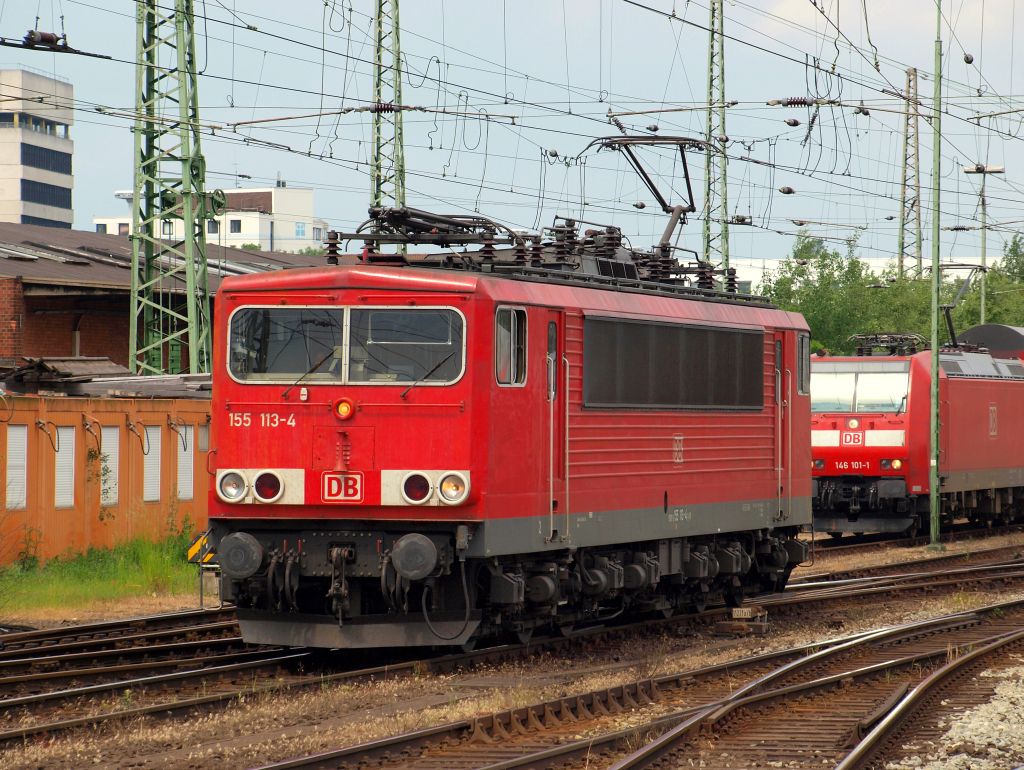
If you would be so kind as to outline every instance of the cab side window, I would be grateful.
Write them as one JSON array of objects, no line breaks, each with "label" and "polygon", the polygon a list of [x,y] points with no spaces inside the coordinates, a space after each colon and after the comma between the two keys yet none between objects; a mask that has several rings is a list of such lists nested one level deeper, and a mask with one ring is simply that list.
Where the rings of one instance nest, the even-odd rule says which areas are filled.
[{"label": "cab side window", "polygon": [[519,308],[500,307],[496,310],[495,319],[495,377],[499,385],[510,386],[520,386],[526,383],[526,359],[527,322],[526,311]]},{"label": "cab side window", "polygon": [[798,370],[798,392],[802,395],[807,395],[810,391],[810,338],[808,334],[804,333],[798,333],[798,350],[797,348],[798,360],[797,364]]}]

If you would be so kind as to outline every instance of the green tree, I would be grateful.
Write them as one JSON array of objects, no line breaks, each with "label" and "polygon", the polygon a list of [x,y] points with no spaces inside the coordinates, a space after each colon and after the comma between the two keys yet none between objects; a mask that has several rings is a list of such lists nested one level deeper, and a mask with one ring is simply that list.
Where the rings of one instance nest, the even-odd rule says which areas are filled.
[{"label": "green tree", "polygon": [[758,290],[782,307],[802,313],[810,326],[814,348],[823,347],[832,352],[850,352],[848,338],[853,333],[880,331],[876,322],[881,301],[878,297],[886,292],[872,287],[885,285],[866,263],[854,255],[855,241],[849,243],[845,254],[827,247],[823,240],[802,233],[797,236],[791,255],[780,263],[779,269],[764,278]]},{"label": "green tree", "polygon": [[994,272],[999,272],[1018,283],[1024,283],[1024,240],[1021,235],[1015,233],[1008,243],[1004,244],[1003,258]]}]

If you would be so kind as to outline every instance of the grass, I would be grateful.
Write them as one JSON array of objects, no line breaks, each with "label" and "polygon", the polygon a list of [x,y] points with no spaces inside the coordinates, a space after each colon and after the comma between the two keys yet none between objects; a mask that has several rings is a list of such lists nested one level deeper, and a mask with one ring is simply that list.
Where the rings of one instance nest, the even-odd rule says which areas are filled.
[{"label": "grass", "polygon": [[91,549],[84,554],[53,559],[40,567],[30,563],[16,564],[0,570],[0,609],[10,612],[50,608],[73,608],[97,602],[126,599],[131,597],[186,593],[195,590],[196,566],[185,561],[185,552],[190,538],[186,535],[174,535],[156,543],[138,539],[109,549]]}]

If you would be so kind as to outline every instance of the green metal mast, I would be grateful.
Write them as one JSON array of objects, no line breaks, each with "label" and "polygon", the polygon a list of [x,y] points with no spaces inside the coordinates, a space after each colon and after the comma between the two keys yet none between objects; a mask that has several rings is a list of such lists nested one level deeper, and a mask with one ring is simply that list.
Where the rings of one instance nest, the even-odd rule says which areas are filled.
[{"label": "green metal mast", "polygon": [[[918,117],[920,105],[918,97],[918,80],[916,68],[907,68],[906,73],[906,84],[904,94],[906,102],[904,114],[902,179],[901,184],[901,214],[898,233],[897,255],[898,261],[898,274],[901,279],[905,276],[905,258],[912,255],[916,258],[917,278],[922,276],[921,184],[920,178]],[[908,253],[908,229],[914,238],[914,245],[912,253]]]},{"label": "green metal mast", "polygon": [[[727,176],[727,163],[724,147],[727,137],[726,128],[724,26],[723,0],[711,0],[709,29],[706,132],[705,138],[709,145],[705,152],[705,195],[703,233],[703,259],[727,269],[729,265],[729,238]],[[713,152],[710,145],[714,143],[723,144],[723,153]],[[715,222],[717,233],[712,229]]]},{"label": "green metal mast", "polygon": [[220,191],[209,197],[205,192],[205,163],[200,148],[193,0],[174,0],[173,5],[152,0],[139,0],[137,7],[136,115],[134,130],[135,150],[132,250],[132,287],[130,333],[130,365],[133,372],[144,374],[195,373],[210,371],[210,314],[207,269],[205,221],[223,210],[224,194]]},{"label": "green metal mast", "polygon": [[932,180],[932,209],[931,326],[931,407],[930,421],[931,443],[929,483],[930,493],[930,548],[941,549],[940,532],[941,496],[939,467],[940,457],[940,405],[939,360],[940,354],[939,331],[939,317],[941,305],[940,228],[941,134],[941,83],[942,77],[941,0],[937,0],[937,21],[935,46],[933,137]]},{"label": "green metal mast", "polygon": [[404,207],[406,202],[404,148],[402,121],[401,68],[399,9],[398,0],[377,0],[375,32],[375,44],[373,146],[371,190],[371,206]]}]

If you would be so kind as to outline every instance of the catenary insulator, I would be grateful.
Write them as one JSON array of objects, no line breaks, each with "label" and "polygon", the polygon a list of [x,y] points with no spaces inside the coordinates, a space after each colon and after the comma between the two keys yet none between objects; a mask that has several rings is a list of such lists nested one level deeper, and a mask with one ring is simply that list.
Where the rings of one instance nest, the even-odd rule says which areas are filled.
[{"label": "catenary insulator", "polygon": [[785,120],[786,124],[791,127],[796,127],[800,125],[800,120],[793,118],[789,118]]},{"label": "catenary insulator", "polygon": [[653,133],[658,131],[660,127],[656,124],[651,124],[649,125],[648,125],[646,130]]},{"label": "catenary insulator", "polygon": [[967,64],[971,64],[973,63],[974,59],[973,55],[969,53],[965,53],[963,57],[964,62]]},{"label": "catenary insulator", "polygon": [[633,204],[633,206],[638,209],[642,209],[641,210],[646,208],[646,204],[641,201],[637,202]]},{"label": "catenary insulator", "polygon": [[788,195],[794,194],[795,192],[794,188],[787,186],[783,186],[779,188],[778,187],[778,191],[783,194]]}]

